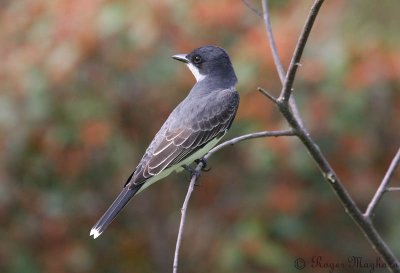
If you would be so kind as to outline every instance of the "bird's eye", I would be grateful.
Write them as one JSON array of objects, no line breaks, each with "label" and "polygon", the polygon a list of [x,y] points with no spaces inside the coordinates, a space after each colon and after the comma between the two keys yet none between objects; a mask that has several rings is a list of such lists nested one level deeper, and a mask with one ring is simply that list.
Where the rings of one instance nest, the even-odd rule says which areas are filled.
[{"label": "bird's eye", "polygon": [[193,63],[196,64],[200,64],[202,62],[202,58],[200,56],[196,55],[192,58]]}]

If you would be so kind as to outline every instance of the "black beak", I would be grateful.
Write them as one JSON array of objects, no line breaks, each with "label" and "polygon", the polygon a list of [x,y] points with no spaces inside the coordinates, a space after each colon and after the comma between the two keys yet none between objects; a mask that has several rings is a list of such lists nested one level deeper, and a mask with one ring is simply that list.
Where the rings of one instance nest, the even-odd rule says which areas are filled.
[{"label": "black beak", "polygon": [[189,61],[186,56],[188,55],[186,54],[176,54],[178,55],[173,55],[172,58],[176,60],[180,61],[184,63],[189,63]]}]

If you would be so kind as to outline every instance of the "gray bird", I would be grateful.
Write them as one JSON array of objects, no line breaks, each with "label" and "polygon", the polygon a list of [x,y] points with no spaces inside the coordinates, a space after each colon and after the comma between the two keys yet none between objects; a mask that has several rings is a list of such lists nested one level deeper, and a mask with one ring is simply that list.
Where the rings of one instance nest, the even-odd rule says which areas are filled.
[{"label": "gray bird", "polygon": [[232,124],[239,105],[239,95],[235,88],[237,79],[229,57],[224,49],[214,46],[204,46],[194,50],[189,54],[174,55],[173,58],[186,64],[196,78],[196,83],[187,96],[172,112],[154,138],[137,166],[126,182],[122,191],[104,214],[92,228],[90,234],[96,239],[106,228],[134,195],[142,191],[149,186],[175,171],[180,171],[194,161],[201,158],[220,141]]}]

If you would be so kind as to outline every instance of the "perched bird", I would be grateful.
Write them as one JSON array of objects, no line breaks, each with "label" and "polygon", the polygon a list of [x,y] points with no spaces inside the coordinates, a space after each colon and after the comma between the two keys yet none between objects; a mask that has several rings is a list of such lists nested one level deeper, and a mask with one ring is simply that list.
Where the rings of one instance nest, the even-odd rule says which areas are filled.
[{"label": "perched bird", "polygon": [[186,98],[174,109],[153,139],[139,163],[126,182],[122,191],[105,213],[92,228],[90,234],[96,239],[106,228],[133,196],[157,181],[169,175],[174,171],[180,171],[196,160],[201,158],[213,147],[217,144],[231,126],[237,111],[239,103],[239,95],[235,88],[237,79],[229,57],[225,50],[219,47],[207,45],[196,49],[189,54],[182,54],[171,56],[176,60],[185,63],[196,78],[196,82]]}]

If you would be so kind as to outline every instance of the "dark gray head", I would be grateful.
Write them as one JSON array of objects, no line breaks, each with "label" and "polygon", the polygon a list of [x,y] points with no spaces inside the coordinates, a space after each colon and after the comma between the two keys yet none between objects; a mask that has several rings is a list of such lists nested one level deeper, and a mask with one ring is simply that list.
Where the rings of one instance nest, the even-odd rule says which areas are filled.
[{"label": "dark gray head", "polygon": [[187,54],[180,54],[172,56],[176,60],[186,63],[188,67],[196,78],[197,83],[203,82],[208,84],[215,85],[225,88],[233,87],[237,83],[237,79],[229,57],[225,50],[216,46],[207,45],[207,46],[200,47]]}]

